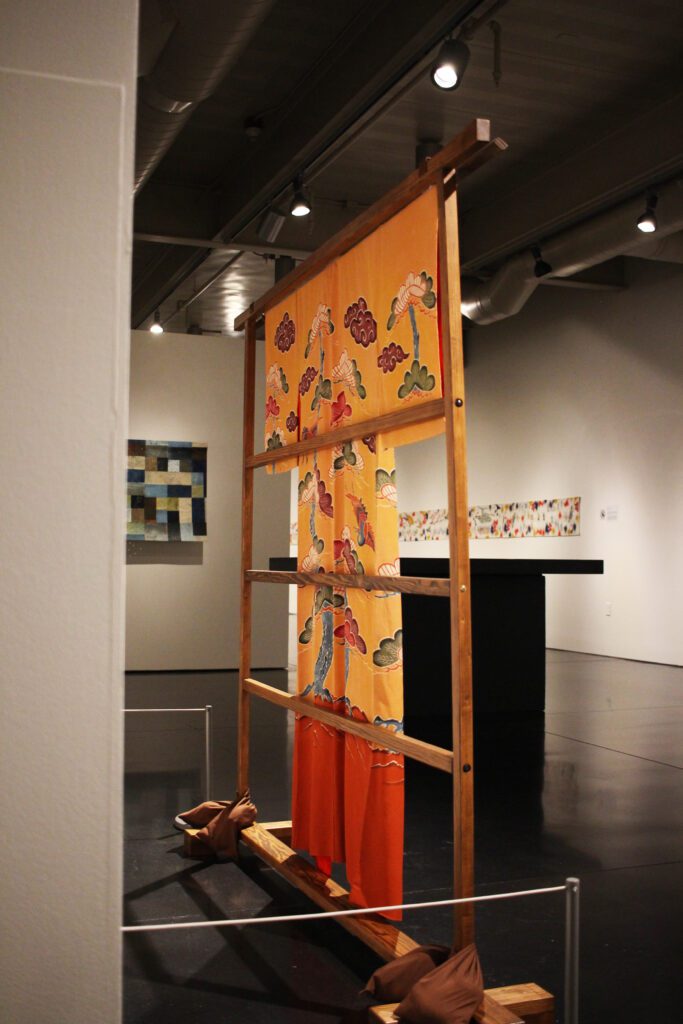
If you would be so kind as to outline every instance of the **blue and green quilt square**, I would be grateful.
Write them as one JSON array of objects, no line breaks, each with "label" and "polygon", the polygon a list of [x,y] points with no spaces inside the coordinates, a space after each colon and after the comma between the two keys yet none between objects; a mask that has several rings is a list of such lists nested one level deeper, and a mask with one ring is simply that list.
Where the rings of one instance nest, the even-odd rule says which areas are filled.
[{"label": "blue and green quilt square", "polygon": [[171,442],[147,440],[129,440],[127,470],[127,541],[202,541],[206,538],[207,444],[187,442]]}]

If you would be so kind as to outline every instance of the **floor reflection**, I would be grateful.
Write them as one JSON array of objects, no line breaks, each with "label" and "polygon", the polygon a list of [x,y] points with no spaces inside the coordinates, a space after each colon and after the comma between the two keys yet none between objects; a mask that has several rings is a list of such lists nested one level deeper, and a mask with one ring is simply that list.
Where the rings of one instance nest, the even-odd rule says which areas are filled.
[{"label": "floor reflection", "polygon": [[[554,884],[575,873],[582,878],[582,1024],[599,1024],[612,1019],[628,1024],[650,1019],[677,1020],[683,992],[680,962],[683,935],[675,898],[683,882],[683,670],[559,652],[548,652],[548,705],[545,717],[479,719],[475,732],[476,868],[478,891],[487,892]],[[357,993],[376,960],[336,924],[320,922],[313,925],[276,925],[241,932],[204,930],[126,938],[125,1023],[142,1024],[227,1020],[319,1022],[363,1020],[366,1003]],[[129,922],[285,913],[311,907],[298,893],[252,857],[241,865],[189,863],[180,856],[180,837],[169,825],[176,812],[203,798],[203,724],[186,716],[128,715],[127,726],[125,916]],[[562,994],[563,907],[561,895],[481,905],[477,915],[478,943],[488,986],[531,980]],[[451,778],[410,762],[406,784],[405,894],[414,899],[443,898],[451,892]],[[184,673],[128,677],[128,705],[134,707],[213,705],[215,795],[234,791],[236,681],[233,673]],[[282,710],[254,701],[252,787],[262,820],[288,818],[292,726]],[[403,927],[419,940],[449,940],[451,914],[446,910],[409,912]],[[261,678],[286,690],[286,672],[260,674]],[[448,713],[432,724],[448,746]]]}]

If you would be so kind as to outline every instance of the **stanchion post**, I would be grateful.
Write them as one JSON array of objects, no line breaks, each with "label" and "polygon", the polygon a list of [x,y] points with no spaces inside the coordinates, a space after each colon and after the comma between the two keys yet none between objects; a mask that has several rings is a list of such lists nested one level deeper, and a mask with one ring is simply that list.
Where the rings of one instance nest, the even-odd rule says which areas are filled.
[{"label": "stanchion post", "polygon": [[579,1024],[579,919],[580,881],[576,878],[566,878],[565,915],[565,967],[564,1018],[565,1024]]},{"label": "stanchion post", "polygon": [[211,799],[212,791],[212,716],[212,705],[205,705],[205,798],[207,801]]}]

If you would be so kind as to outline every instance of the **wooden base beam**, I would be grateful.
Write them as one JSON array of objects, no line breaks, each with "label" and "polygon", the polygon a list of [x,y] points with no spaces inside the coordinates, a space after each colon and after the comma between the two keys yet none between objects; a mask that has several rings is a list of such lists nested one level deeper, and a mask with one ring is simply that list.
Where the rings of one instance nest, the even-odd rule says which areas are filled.
[{"label": "wooden base beam", "polygon": [[[199,829],[185,829],[183,835],[183,856],[194,859],[209,859],[214,856],[213,852],[200,840],[196,838]],[[291,842],[292,821],[279,821],[259,823],[261,828],[282,842],[287,843]]]},{"label": "wooden base beam", "polygon": [[[486,990],[483,1002],[475,1014],[473,1019],[480,1024],[554,1024],[554,997],[535,983],[522,984]],[[396,1003],[371,1007],[368,1012],[368,1020],[374,1024],[399,1024],[399,1019],[395,1015]]]},{"label": "wooden base beam", "polygon": [[[325,875],[258,823],[240,832],[240,839],[245,845],[325,911],[353,909],[355,905],[350,902],[348,892]],[[371,948],[383,959],[389,961],[414,949],[418,945],[410,937],[376,914],[341,918],[339,923]]]}]

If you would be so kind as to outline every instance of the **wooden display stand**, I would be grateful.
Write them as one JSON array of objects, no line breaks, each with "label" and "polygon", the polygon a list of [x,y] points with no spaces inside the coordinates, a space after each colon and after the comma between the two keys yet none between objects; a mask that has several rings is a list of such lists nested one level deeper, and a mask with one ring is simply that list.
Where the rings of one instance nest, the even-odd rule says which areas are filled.
[{"label": "wooden display stand", "polygon": [[[533,983],[517,985],[486,990],[483,1003],[475,1015],[474,1020],[481,1024],[511,1024],[514,1020],[518,1024],[554,1024],[554,999],[552,995]],[[399,1024],[399,1020],[394,1013],[397,1003],[372,1007],[368,1012],[369,1020],[378,1024]]]},{"label": "wooden display stand", "polygon": [[[474,894],[473,793],[473,746],[470,589],[464,379],[462,343],[456,183],[507,146],[501,139],[491,139],[489,121],[476,120],[384,197],[334,236],[236,319],[235,330],[245,330],[243,506],[242,533],[240,666],[238,705],[238,790],[249,786],[250,700],[255,696],[295,713],[317,718],[332,727],[387,746],[387,730],[328,712],[285,692],[250,678],[252,637],[251,585],[261,583],[321,585],[321,574],[256,570],[252,568],[254,470],[360,437],[426,421],[444,420],[446,433],[450,580],[325,573],[324,581],[340,587],[412,593],[450,598],[452,721],[452,750],[447,750],[397,733],[391,736],[391,749],[453,775],[453,896],[466,897]],[[254,454],[255,368],[256,324],[267,311],[316,275],[332,260],[343,255],[433,185],[438,193],[439,280],[437,289],[443,346],[443,398],[419,403],[272,451]],[[257,823],[240,834],[244,843],[326,911],[350,908],[348,893],[292,850],[268,828]],[[380,916],[341,917],[338,922],[387,960],[408,952],[417,943]],[[476,1019],[489,1024],[515,1024],[520,1018],[494,995],[488,994]],[[461,947],[474,940],[474,906],[467,904],[454,907],[454,946]]]}]

